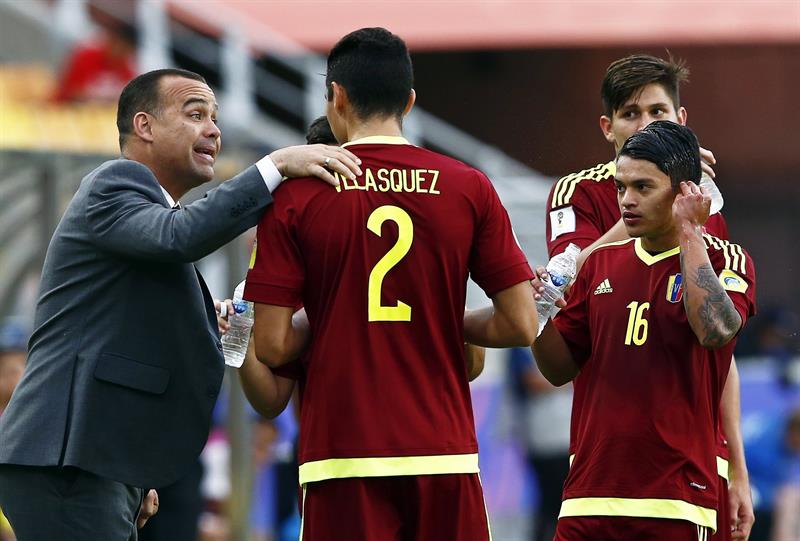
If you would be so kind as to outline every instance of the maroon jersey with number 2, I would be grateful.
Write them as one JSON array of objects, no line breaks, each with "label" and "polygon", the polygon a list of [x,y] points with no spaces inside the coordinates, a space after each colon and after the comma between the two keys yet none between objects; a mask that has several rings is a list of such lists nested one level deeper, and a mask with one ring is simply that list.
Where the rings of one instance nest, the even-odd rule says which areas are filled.
[{"label": "maroon jersey with number 2", "polygon": [[299,450],[300,482],[304,484],[327,479],[478,472],[477,445],[464,357],[463,317],[468,275],[490,296],[534,276],[513,234],[509,218],[489,180],[479,171],[460,162],[413,145],[398,137],[367,137],[346,146],[362,160],[363,175],[355,181],[342,179],[338,189],[315,179],[294,179],[280,186],[259,225],[255,263],[248,275],[245,298],[260,303],[293,307],[302,302],[308,313],[313,339],[303,359],[305,377],[301,410]]}]

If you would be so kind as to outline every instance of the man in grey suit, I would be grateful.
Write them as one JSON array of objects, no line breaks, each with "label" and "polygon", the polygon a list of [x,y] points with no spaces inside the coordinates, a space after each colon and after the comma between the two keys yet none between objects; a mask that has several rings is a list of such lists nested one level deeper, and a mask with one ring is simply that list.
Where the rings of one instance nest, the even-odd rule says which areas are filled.
[{"label": "man in grey suit", "polygon": [[180,477],[192,465],[207,440],[211,412],[223,377],[224,363],[212,299],[193,263],[256,224],[282,177],[315,175],[335,184],[331,170],[352,178],[360,173],[355,156],[342,149],[320,145],[291,147],[274,152],[232,179],[207,193],[206,197],[181,209],[173,203],[190,189],[212,179],[220,143],[215,96],[200,75],[181,70],[159,70],[136,77],[121,93],[117,121],[123,158],[104,163],[85,177],[55,232],[47,252],[26,372],[0,422],[0,503],[21,541],[127,541],[136,539],[136,528],[157,510],[157,494],[149,488],[167,485]]}]

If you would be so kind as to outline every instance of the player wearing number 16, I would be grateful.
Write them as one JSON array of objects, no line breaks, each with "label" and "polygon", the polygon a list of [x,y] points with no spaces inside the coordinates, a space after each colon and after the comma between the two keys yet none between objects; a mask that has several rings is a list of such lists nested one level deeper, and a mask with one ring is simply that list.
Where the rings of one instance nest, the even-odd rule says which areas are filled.
[{"label": "player wearing number 16", "polygon": [[[362,176],[326,190],[309,179],[295,179],[276,191],[274,203],[259,222],[256,262],[248,275],[244,297],[256,303],[255,346],[258,359],[273,368],[297,357],[311,337],[304,355],[299,446],[300,482],[303,487],[302,540],[382,541],[395,539],[485,541],[490,537],[478,474],[477,446],[464,355],[464,342],[495,347],[531,344],[536,331],[536,312],[529,280],[534,276],[514,238],[507,214],[486,175],[460,162],[411,144],[401,134],[402,119],[414,103],[411,62],[404,41],[382,28],[366,28],[343,37],[330,52],[327,67],[327,116],[337,140],[362,160]],[[465,314],[466,283],[469,274],[494,302],[490,309]],[[301,301],[307,312],[309,329],[291,315]]]},{"label": "player wearing number 16", "polygon": [[755,311],[755,278],[752,260],[740,246],[703,233],[702,227],[709,215],[710,197],[697,187],[701,175],[699,146],[692,130],[671,121],[657,121],[628,138],[618,154],[615,182],[624,225],[631,239],[600,246],[588,257],[573,286],[566,308],[547,326],[532,347],[543,375],[557,386],[574,380],[576,402],[572,419],[573,459],[565,485],[555,541],[600,539],[631,540],[703,540],[717,527],[716,510],[719,487],[715,450],[720,401],[738,331]]}]

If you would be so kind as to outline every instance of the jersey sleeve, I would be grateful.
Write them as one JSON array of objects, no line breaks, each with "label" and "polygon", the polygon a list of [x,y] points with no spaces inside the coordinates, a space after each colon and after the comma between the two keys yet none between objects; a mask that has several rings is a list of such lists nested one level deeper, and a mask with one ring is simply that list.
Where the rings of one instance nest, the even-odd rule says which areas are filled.
[{"label": "jersey sleeve", "polygon": [[705,232],[723,240],[729,240],[729,235],[727,223],[721,212],[711,215],[704,226]]},{"label": "jersey sleeve", "polygon": [[255,255],[247,275],[244,298],[257,303],[295,307],[302,304],[302,290],[305,276],[304,263],[296,240],[297,218],[297,209],[287,191],[279,188],[275,193],[274,203],[265,210],[257,229]]},{"label": "jersey sleeve", "polygon": [[479,211],[477,227],[469,262],[469,267],[472,279],[480,286],[489,297],[504,289],[533,278],[533,274],[525,256],[520,247],[514,234],[509,217],[490,181],[483,174],[476,171],[480,178],[477,205]]},{"label": "jersey sleeve", "polygon": [[709,258],[722,286],[733,302],[735,307],[741,318],[743,327],[748,319],[756,314],[756,281],[754,264],[749,254],[739,245],[707,234],[704,238],[708,248]]},{"label": "jersey sleeve", "polygon": [[548,213],[546,219],[546,239],[549,258],[563,252],[569,244],[573,243],[584,249],[593,243],[605,233],[601,229],[601,223],[595,208],[591,203],[580,181],[574,181],[574,184],[564,184],[565,179],[570,177],[565,177],[556,183],[551,190],[547,204]]},{"label": "jersey sleeve", "polygon": [[589,321],[588,308],[589,280],[587,276],[591,274],[590,270],[593,265],[593,259],[591,255],[586,261],[571,288],[567,301],[567,306],[558,313],[551,322],[559,332],[566,343],[576,364],[581,367],[585,364],[591,353],[591,336],[589,328]]}]

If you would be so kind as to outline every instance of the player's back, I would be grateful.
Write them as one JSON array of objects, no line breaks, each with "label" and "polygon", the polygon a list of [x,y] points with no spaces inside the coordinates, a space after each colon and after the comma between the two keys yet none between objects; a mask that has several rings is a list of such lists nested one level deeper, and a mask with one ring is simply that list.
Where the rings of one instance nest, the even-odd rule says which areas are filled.
[{"label": "player's back", "polygon": [[[343,457],[428,457],[434,455],[471,455],[477,451],[463,349],[463,317],[468,273],[490,295],[509,286],[508,274],[528,265],[512,236],[508,217],[488,179],[478,171],[458,161],[412,145],[401,138],[365,138],[347,147],[362,160],[363,175],[355,181],[342,179],[337,190],[314,179],[292,180],[276,191],[274,205],[268,210],[275,218],[262,220],[262,225],[289,228],[282,232],[259,228],[259,253],[274,254],[288,249],[302,255],[302,277],[286,276],[287,285],[303,283],[302,300],[308,313],[313,339],[304,361],[307,374],[301,418],[304,436],[300,446],[300,463]],[[274,246],[280,236],[292,239],[291,246]],[[404,474],[391,469],[386,475]]]}]

